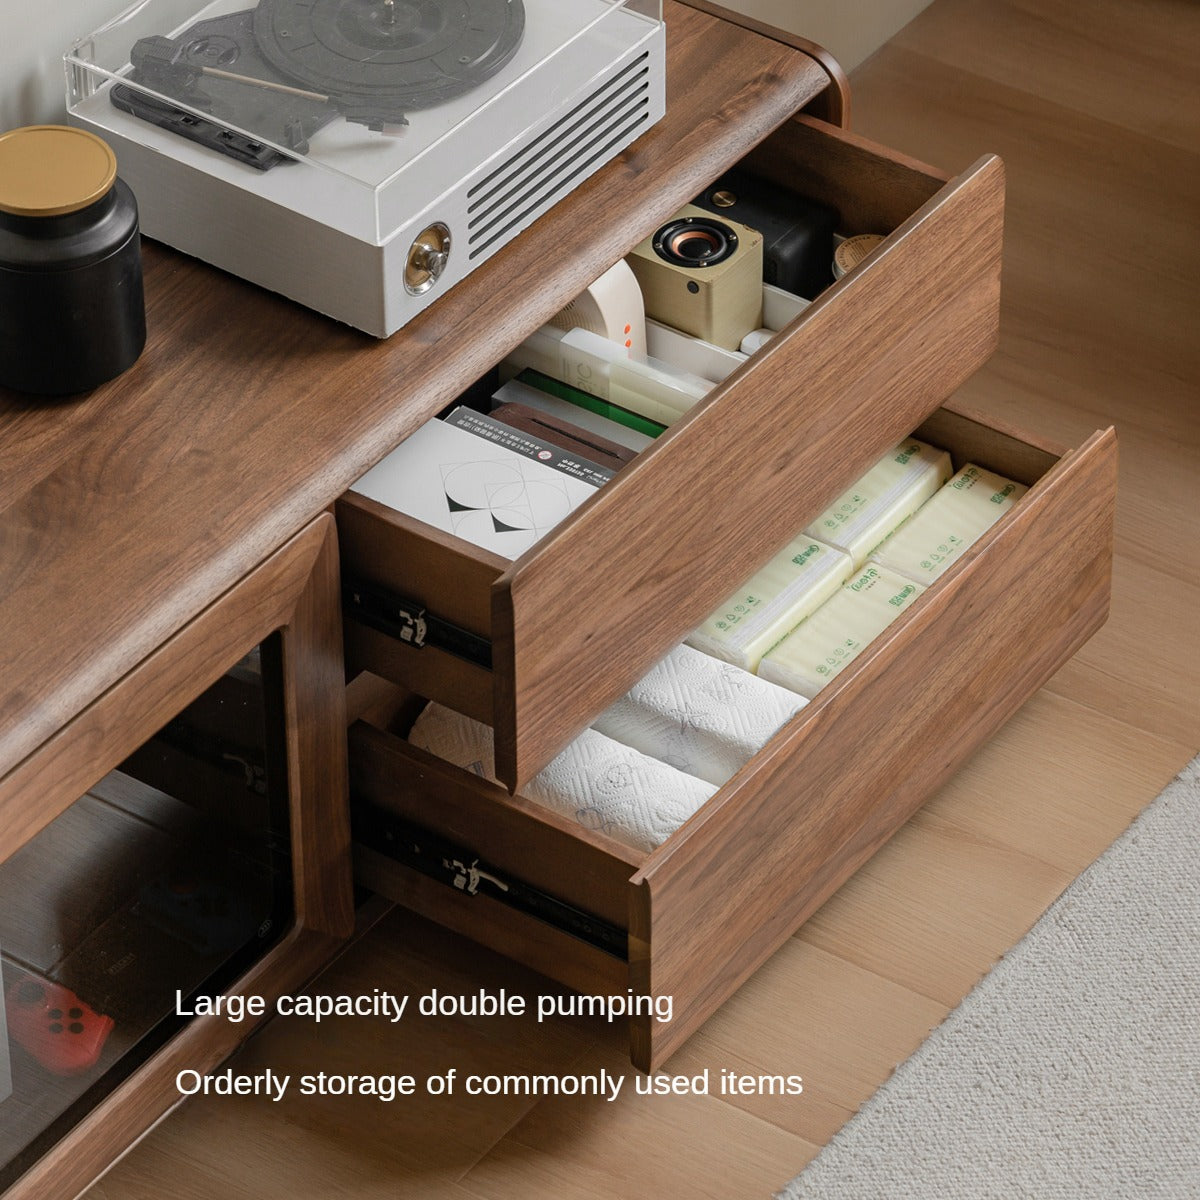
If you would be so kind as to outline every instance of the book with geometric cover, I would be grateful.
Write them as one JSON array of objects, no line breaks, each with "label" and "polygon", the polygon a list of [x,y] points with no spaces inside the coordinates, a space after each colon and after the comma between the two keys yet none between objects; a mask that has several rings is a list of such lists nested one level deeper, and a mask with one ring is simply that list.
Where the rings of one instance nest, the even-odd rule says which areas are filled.
[{"label": "book with geometric cover", "polygon": [[429,421],[354,484],[351,490],[510,560],[519,557],[613,476],[612,472],[466,408],[457,408],[444,420]]}]

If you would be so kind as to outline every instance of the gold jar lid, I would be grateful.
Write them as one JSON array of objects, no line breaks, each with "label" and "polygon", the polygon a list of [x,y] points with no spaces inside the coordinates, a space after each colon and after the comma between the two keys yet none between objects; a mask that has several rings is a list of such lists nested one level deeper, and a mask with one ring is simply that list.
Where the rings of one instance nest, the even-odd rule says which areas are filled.
[{"label": "gold jar lid", "polygon": [[860,234],[845,239],[836,248],[833,261],[833,274],[835,279],[839,279],[856,266],[885,239],[883,235],[873,234]]},{"label": "gold jar lid", "polygon": [[66,126],[43,125],[18,128],[0,135],[0,212],[27,217],[52,217],[79,211],[98,201],[110,191],[116,178],[117,164],[113,151],[101,138],[87,131]]}]

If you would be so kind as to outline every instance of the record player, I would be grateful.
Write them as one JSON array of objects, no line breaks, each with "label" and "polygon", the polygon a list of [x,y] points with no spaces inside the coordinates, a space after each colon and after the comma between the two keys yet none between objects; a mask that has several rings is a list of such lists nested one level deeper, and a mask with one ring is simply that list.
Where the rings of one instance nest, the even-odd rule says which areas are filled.
[{"label": "record player", "polygon": [[515,236],[664,115],[665,42],[660,0],[218,0],[199,9],[196,0],[144,0],[74,46],[67,55],[70,120],[105,137],[117,153],[120,173],[138,197],[142,232],[377,336],[388,336]]}]

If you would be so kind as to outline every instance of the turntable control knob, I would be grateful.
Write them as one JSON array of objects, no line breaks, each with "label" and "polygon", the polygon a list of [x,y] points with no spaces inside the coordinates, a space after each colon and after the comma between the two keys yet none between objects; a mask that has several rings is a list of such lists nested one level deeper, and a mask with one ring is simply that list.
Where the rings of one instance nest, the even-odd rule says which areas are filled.
[{"label": "turntable control knob", "polygon": [[442,274],[447,264],[451,245],[450,231],[444,224],[436,223],[423,230],[412,243],[407,259],[405,273],[405,286],[410,293],[419,294],[429,290]]},{"label": "turntable control knob", "polygon": [[420,242],[413,246],[412,260],[414,265],[420,269],[427,271],[436,277],[443,271],[449,254],[439,248],[424,242]]}]

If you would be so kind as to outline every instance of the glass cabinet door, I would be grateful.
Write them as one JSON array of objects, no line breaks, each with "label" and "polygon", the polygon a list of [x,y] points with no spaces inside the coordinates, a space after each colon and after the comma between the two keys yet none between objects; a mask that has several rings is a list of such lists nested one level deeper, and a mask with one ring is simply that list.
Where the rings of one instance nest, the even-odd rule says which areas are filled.
[{"label": "glass cabinet door", "polygon": [[0,971],[3,977],[4,1021],[0,1057],[0,1187],[20,1175],[79,1113],[91,1109],[175,1031],[200,995],[216,995],[277,940],[292,922],[291,869],[279,638],[277,634],[246,657],[0,866]]},{"label": "glass cabinet door", "polygon": [[247,1037],[258,1021],[205,1017],[202,1000],[238,987],[263,996],[300,985],[332,952],[353,926],[345,768],[345,716],[333,520],[321,517],[70,723],[44,749],[0,778],[0,1194],[21,1199],[76,1194],[179,1097],[173,1079],[181,1067],[209,1071]]}]

